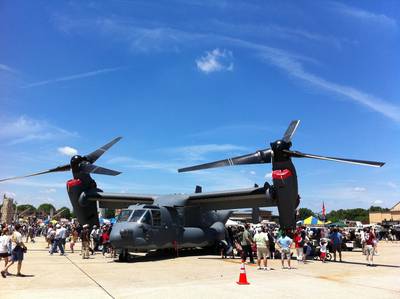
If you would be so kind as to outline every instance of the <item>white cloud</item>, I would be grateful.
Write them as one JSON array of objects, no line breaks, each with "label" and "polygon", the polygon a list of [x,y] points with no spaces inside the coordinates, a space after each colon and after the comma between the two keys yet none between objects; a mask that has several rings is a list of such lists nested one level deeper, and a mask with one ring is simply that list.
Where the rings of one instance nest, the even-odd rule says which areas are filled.
[{"label": "white cloud", "polygon": [[231,51],[223,50],[222,51],[217,48],[209,52],[207,51],[205,56],[199,57],[201,58],[196,59],[196,64],[199,70],[207,74],[210,73],[220,71],[233,71],[234,64],[233,63],[233,57]]},{"label": "white cloud", "polygon": [[[167,51],[190,43],[202,41],[206,43],[225,43],[239,47],[253,50],[259,53],[269,63],[279,68],[292,76],[316,87],[342,97],[377,112],[394,121],[400,122],[400,107],[373,95],[353,87],[336,83],[325,79],[306,70],[303,66],[303,62],[318,64],[315,59],[276,48],[224,35],[195,33],[166,27],[147,28],[121,22],[111,19],[103,19],[84,21],[79,21],[57,17],[56,24],[63,31],[75,30],[80,33],[83,29],[96,31],[129,43],[131,48],[160,49]],[[226,50],[221,51],[217,48],[196,60],[197,67],[203,72],[207,73],[224,70],[233,70],[232,53]],[[336,7],[346,8],[354,15],[388,24],[396,24],[394,20],[386,16],[355,9],[338,3]],[[302,30],[288,30],[287,34],[294,34],[311,39],[318,39],[322,37]]]},{"label": "white cloud", "polygon": [[383,201],[381,200],[376,200],[372,202],[372,204],[377,205],[379,205],[383,203]]},{"label": "white cloud", "polygon": [[362,187],[355,187],[354,186],[353,191],[358,192],[365,192],[366,190],[366,188]]},{"label": "white cloud", "polygon": [[342,85],[332,82],[326,80],[305,70],[302,63],[296,57],[278,49],[273,49],[266,47],[262,50],[263,56],[267,62],[272,64],[278,67],[294,77],[302,80],[310,84],[322,89],[341,96],[381,114],[397,122],[400,122],[400,107],[387,102],[382,99],[370,94],[364,92],[353,87]]},{"label": "white cloud", "polygon": [[249,175],[253,175],[253,176],[257,174],[255,173],[257,172],[253,171],[248,172],[251,174]]},{"label": "white cloud", "polygon": [[24,88],[28,88],[46,85],[59,82],[67,81],[76,80],[84,78],[91,77],[111,72],[117,71],[122,69],[122,67],[118,67],[114,68],[106,68],[88,72],[71,75],[42,81],[31,83],[21,87]]},{"label": "white cloud", "polygon": [[17,71],[10,67],[4,64],[0,64],[0,71],[3,71],[13,73],[17,73]]},{"label": "white cloud", "polygon": [[198,145],[188,146],[179,147],[167,150],[175,155],[180,156],[185,163],[189,163],[194,161],[198,161],[205,160],[207,155],[213,153],[225,153],[227,156],[224,158],[228,158],[232,155],[237,155],[239,152],[248,151],[246,147],[229,144],[206,144],[202,145]]},{"label": "white cloud", "polygon": [[386,183],[387,185],[388,186],[394,189],[397,189],[398,188],[398,184],[397,184],[393,182],[390,181]]},{"label": "white cloud", "polygon": [[167,171],[169,172],[176,173],[176,172],[179,167],[178,163],[168,162],[143,160],[130,157],[116,157],[108,160],[107,163],[121,165],[128,168],[138,169],[161,170]]},{"label": "white cloud", "polygon": [[40,192],[43,193],[48,194],[52,193],[56,193],[56,189],[54,188],[50,188],[46,189]]},{"label": "white cloud", "polygon": [[77,155],[78,151],[74,148],[67,146],[63,147],[58,148],[58,151],[60,154],[72,157],[72,156]]},{"label": "white cloud", "polygon": [[272,178],[272,172],[267,172],[264,177],[266,180],[271,180]]},{"label": "white cloud", "polygon": [[0,194],[2,198],[1,197],[1,201],[4,195],[8,198],[10,198],[15,199],[16,197],[16,193],[9,191],[0,191]]},{"label": "white cloud", "polygon": [[0,117],[0,122],[3,124],[0,128],[0,140],[8,140],[10,144],[15,144],[22,143],[30,141],[39,140],[47,140],[60,138],[65,137],[76,137],[77,133],[68,131],[53,125],[52,125],[45,121],[33,119],[25,116],[21,116],[15,119],[8,119]]},{"label": "white cloud", "polygon": [[364,21],[373,25],[377,25],[376,24],[384,26],[393,28],[397,28],[397,21],[394,19],[384,14],[379,14],[368,11],[355,7],[354,7],[341,3],[334,2],[332,5],[336,10],[342,14],[353,17],[362,21]]}]

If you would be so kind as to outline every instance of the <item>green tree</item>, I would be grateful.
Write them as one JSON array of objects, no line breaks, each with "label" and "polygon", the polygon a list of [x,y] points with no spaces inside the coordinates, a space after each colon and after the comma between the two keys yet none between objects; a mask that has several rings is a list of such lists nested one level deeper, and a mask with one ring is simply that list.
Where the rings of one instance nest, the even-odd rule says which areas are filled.
[{"label": "green tree", "polygon": [[67,207],[63,207],[61,208],[55,212],[55,215],[58,214],[58,217],[63,218],[65,218],[70,219],[71,217],[71,212],[69,208]]},{"label": "green tree", "polygon": [[364,209],[360,208],[355,208],[357,209],[344,209],[334,210],[327,214],[327,220],[334,222],[337,222],[343,220],[347,220],[360,221],[365,223],[369,221],[369,210]]},{"label": "green tree", "polygon": [[37,211],[42,212],[43,212],[48,215],[49,215],[51,210],[56,211],[55,207],[52,204],[48,203],[43,203],[45,204],[41,204],[37,209]]},{"label": "green tree", "polygon": [[17,208],[17,212],[20,213],[24,211],[28,210],[27,212],[31,213],[31,211],[36,211],[36,208],[33,206],[29,204],[21,204],[23,205],[18,205]]},{"label": "green tree", "polygon": [[311,210],[307,208],[300,208],[299,211],[299,219],[303,220],[311,216],[315,216],[315,213]]},{"label": "green tree", "polygon": [[370,212],[388,212],[391,210],[388,208],[384,208],[377,206],[371,206],[369,209]]}]

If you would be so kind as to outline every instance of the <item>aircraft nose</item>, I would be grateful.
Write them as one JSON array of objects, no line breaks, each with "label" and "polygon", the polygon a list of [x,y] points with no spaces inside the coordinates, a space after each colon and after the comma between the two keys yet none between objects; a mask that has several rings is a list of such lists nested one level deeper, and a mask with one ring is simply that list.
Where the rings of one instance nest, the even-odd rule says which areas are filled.
[{"label": "aircraft nose", "polygon": [[110,235],[110,243],[116,248],[122,248],[129,247],[134,245],[134,233],[133,229],[124,227],[120,227],[116,226],[118,227],[113,227],[113,228]]}]

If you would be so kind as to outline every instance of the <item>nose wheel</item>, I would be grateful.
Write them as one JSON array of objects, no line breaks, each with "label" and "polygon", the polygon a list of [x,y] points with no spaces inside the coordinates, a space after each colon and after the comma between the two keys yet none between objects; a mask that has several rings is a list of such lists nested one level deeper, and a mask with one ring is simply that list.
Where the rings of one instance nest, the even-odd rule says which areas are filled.
[{"label": "nose wheel", "polygon": [[128,262],[129,260],[129,254],[128,249],[122,249],[120,253],[118,258],[119,262]]}]

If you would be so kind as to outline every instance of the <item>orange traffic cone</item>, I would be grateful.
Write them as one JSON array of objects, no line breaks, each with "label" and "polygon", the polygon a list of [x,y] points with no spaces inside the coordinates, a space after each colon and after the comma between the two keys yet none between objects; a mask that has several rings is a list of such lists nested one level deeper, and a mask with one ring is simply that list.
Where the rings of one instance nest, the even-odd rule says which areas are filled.
[{"label": "orange traffic cone", "polygon": [[242,285],[247,285],[251,284],[247,281],[247,278],[245,269],[245,265],[243,262],[241,265],[239,280],[237,283],[237,284]]}]

